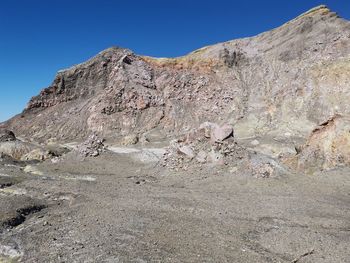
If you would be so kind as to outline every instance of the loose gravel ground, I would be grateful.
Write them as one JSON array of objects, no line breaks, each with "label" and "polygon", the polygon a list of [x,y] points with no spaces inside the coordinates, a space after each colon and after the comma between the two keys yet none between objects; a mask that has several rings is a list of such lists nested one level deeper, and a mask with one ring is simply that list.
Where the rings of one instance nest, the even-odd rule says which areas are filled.
[{"label": "loose gravel ground", "polygon": [[296,174],[282,175],[276,178],[255,178],[250,175],[208,169],[173,172],[156,167],[151,163],[140,162],[126,154],[106,153],[96,158],[75,159],[71,157],[55,164],[48,161],[34,166],[43,173],[38,175],[23,172],[23,167],[0,165],[0,231],[0,262],[189,262],[328,262],[337,263],[350,262],[350,189],[349,170],[340,169],[311,176]]}]

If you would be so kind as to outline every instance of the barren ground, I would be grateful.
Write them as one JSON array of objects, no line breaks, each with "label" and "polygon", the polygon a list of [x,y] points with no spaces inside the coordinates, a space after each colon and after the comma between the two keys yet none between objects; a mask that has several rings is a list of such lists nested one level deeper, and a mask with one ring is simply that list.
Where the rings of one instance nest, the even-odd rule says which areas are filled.
[{"label": "barren ground", "polygon": [[311,176],[299,174],[288,174],[273,178],[257,179],[248,174],[239,174],[207,168],[195,171],[182,171],[174,172],[155,167],[153,163],[142,163],[128,154],[106,153],[101,156],[82,160],[72,157],[56,164],[49,161],[33,166],[43,174],[24,173],[18,164],[10,165],[2,163],[0,167],[0,220],[1,224],[0,249],[0,262],[228,262],[350,262],[350,191],[349,170],[341,169],[321,173]]}]

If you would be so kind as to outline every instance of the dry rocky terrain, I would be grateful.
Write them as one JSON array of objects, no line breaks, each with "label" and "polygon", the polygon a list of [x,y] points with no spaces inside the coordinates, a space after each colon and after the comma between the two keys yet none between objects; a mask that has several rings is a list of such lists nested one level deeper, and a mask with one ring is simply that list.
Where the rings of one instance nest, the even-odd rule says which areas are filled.
[{"label": "dry rocky terrain", "polygon": [[179,58],[155,58],[137,55],[129,50],[115,47],[103,51],[88,61],[59,72],[51,85],[32,98],[23,112],[0,125],[0,262],[217,262],[350,263],[350,105],[350,23],[324,6],[319,6],[277,28],[254,37],[230,41],[202,48]]}]

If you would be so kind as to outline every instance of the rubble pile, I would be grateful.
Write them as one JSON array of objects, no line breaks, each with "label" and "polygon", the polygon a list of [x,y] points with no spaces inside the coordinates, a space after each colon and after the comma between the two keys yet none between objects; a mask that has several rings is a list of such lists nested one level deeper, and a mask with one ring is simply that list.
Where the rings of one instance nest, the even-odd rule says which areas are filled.
[{"label": "rubble pile", "polygon": [[95,157],[100,155],[105,149],[104,143],[104,139],[100,139],[96,134],[93,134],[89,136],[88,139],[77,147],[78,154],[84,157]]},{"label": "rubble pile", "polygon": [[227,165],[237,163],[237,161],[244,159],[247,155],[247,151],[241,147],[235,142],[234,137],[233,126],[226,124],[222,126],[214,123],[205,122],[197,129],[192,129],[189,133],[178,139],[171,141],[170,145],[167,150],[164,156],[161,164],[171,169],[187,169],[189,165],[198,164]]},{"label": "rubble pile", "polygon": [[161,166],[166,167],[172,170],[187,170],[193,168],[199,168],[206,165],[216,168],[226,168],[230,173],[235,174],[235,173],[249,176],[253,176],[257,178],[266,178],[275,177],[288,172],[288,170],[271,157],[244,147],[240,145],[235,141],[233,127],[227,124],[221,126],[215,123],[205,122],[198,129],[194,129],[178,139],[171,141],[170,145],[165,153],[161,162]]}]

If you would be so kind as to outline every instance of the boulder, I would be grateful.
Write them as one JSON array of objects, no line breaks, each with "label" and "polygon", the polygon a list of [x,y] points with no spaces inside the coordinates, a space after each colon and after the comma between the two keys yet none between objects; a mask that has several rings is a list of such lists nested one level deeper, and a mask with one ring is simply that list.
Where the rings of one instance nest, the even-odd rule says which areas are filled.
[{"label": "boulder", "polygon": [[187,157],[191,159],[192,159],[196,156],[195,155],[194,151],[191,149],[192,148],[186,145],[182,145],[184,146],[179,146],[178,149],[179,153],[183,154]]},{"label": "boulder", "polygon": [[231,125],[225,124],[222,126],[221,126],[216,125],[212,130],[211,135],[211,140],[214,142],[220,142],[230,137],[233,137],[233,128]]},{"label": "boulder", "polygon": [[226,124],[225,124],[221,126],[215,123],[209,122],[206,122],[202,123],[197,131],[197,136],[202,136],[203,134],[205,138],[210,138],[213,143],[216,142],[221,142],[229,138],[234,136],[234,130],[232,125]]},{"label": "boulder", "polygon": [[209,122],[205,122],[200,125],[198,130],[202,132],[206,138],[211,138],[212,130],[213,129],[218,128],[216,127],[220,127],[217,124]]}]

